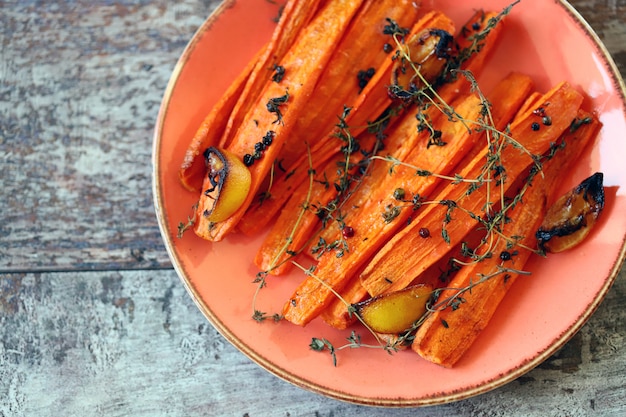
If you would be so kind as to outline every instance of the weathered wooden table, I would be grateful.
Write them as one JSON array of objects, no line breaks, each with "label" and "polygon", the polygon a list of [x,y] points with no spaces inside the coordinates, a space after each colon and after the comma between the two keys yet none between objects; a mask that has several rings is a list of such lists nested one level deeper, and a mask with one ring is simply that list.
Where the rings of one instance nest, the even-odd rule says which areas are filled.
[{"label": "weathered wooden table", "polygon": [[[151,182],[151,150],[152,132],[162,94],[177,58],[196,29],[219,2],[212,0],[188,0],[177,2],[162,0],[61,0],[54,2],[0,1],[0,416],[247,416],[357,416],[375,415],[408,416],[496,415],[543,416],[626,415],[626,354],[623,348],[626,335],[626,273],[623,269],[606,300],[584,328],[558,353],[522,378],[484,395],[456,403],[424,409],[382,411],[343,403],[301,390],[267,373],[228,344],[205,320],[186,293],[169,262],[160,237],[152,205]],[[577,0],[571,2],[594,27],[626,77],[626,0]]]}]

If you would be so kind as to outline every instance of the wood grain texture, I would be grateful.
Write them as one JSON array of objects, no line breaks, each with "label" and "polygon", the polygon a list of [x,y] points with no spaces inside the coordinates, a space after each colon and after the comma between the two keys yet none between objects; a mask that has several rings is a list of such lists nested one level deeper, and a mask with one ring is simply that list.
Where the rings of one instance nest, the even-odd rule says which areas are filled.
[{"label": "wood grain texture", "polygon": [[[209,325],[188,296],[173,271],[85,272],[9,274],[1,276],[0,285],[0,416],[49,416],[81,417],[86,415],[131,416],[358,416],[379,416],[380,410],[346,404],[301,390],[267,373],[232,347]],[[560,351],[540,366],[512,383],[483,395],[456,403],[422,409],[384,411],[387,416],[547,416],[624,415],[626,408],[624,339],[626,335],[626,311],[622,306],[626,291],[626,276],[623,272],[605,301],[583,329]]]},{"label": "wood grain texture", "polygon": [[[542,365],[508,385],[469,400],[425,409],[382,411],[339,402],[299,389],[269,374],[233,348],[205,321],[173,271],[162,244],[152,205],[150,172],[152,132],[162,94],[178,57],[196,29],[219,2],[214,0],[122,0],[37,2],[29,0],[0,0],[0,303],[0,417],[29,416],[305,416],[596,416],[626,415],[626,355],[623,348],[626,336],[626,274],[624,268],[599,310],[571,341]],[[603,40],[626,78],[626,0],[577,0],[572,2]]]}]

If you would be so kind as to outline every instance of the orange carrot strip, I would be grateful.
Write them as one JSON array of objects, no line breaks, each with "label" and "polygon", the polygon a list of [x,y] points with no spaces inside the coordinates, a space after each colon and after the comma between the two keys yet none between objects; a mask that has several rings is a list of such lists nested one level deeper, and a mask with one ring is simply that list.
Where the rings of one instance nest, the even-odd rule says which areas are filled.
[{"label": "orange carrot strip", "polygon": [[[281,62],[286,72],[280,83],[271,82],[266,85],[262,93],[248,112],[227,150],[243,159],[247,155],[255,153],[255,144],[259,143],[268,132],[272,132],[272,144],[263,151],[263,155],[250,166],[251,180],[250,192],[241,207],[227,220],[213,224],[204,217],[202,212],[197,212],[194,230],[197,235],[205,239],[215,241],[221,240],[234,229],[252,201],[283,145],[288,139],[297,119],[307,105],[308,99],[342,35],[360,6],[363,0],[337,0],[329,3],[301,33]],[[205,198],[203,193],[200,198]]]},{"label": "orange carrot strip", "polygon": [[[224,148],[229,145],[246,115],[266,84],[270,82],[275,73],[275,69],[294,42],[297,36],[312,19],[319,8],[320,0],[312,0],[306,1],[290,0],[285,5],[281,12],[278,24],[273,33],[269,44],[265,51],[259,58],[238,100],[231,113],[223,135],[218,146]],[[277,80],[281,79],[279,74]]]},{"label": "orange carrot strip", "polygon": [[[531,91],[533,83],[528,76],[518,73],[511,73],[497,84],[492,92],[488,95],[488,99],[492,105],[492,114],[496,129],[501,129],[508,124],[519,107]],[[348,315],[346,304],[337,298],[321,315],[324,321],[334,327],[341,328],[347,327],[354,319]],[[367,296],[367,291],[361,284],[359,277],[354,275],[341,294],[343,300],[351,304],[358,302]],[[366,242],[378,249],[384,242],[381,233],[377,233],[375,238]],[[414,160],[416,165],[423,165],[420,161],[421,155],[418,147],[414,156],[408,158]],[[404,216],[399,220],[404,223]],[[387,185],[388,189],[392,186]]]},{"label": "orange carrot strip", "polygon": [[317,9],[319,0],[313,0],[309,2],[295,1],[289,1],[285,6],[281,17],[269,43],[259,51],[229,87],[225,93],[207,115],[198,129],[187,150],[179,171],[179,177],[183,186],[192,192],[201,190],[204,175],[206,171],[205,163],[201,154],[210,146],[216,146],[225,147],[230,141],[234,129],[240,125],[243,115],[258,96],[265,83],[269,81],[275,62],[283,57],[286,51],[292,44],[295,37],[308,22]]},{"label": "orange carrot strip", "polygon": [[539,92],[533,92],[527,99],[524,103],[519,110],[520,115],[521,114],[525,113],[530,110],[536,108],[536,104],[538,103],[542,96],[543,95]]},{"label": "orange carrot strip", "polygon": [[[422,210],[413,223],[394,236],[376,255],[361,275],[362,284],[370,294],[374,295],[403,288],[428,267],[442,257],[453,247],[461,243],[462,239],[478,224],[477,216],[484,216],[484,208],[499,203],[501,193],[505,193],[515,180],[532,162],[530,156],[509,143],[500,152],[500,161],[486,170],[486,165],[490,154],[486,146],[460,173],[462,178],[480,178],[488,172],[497,179],[498,186],[486,182],[477,187],[473,184],[465,185],[449,185],[434,200],[442,203],[429,205]],[[528,111],[510,126],[510,135],[532,155],[543,155],[549,148],[569,126],[576,116],[583,99],[581,94],[567,83],[561,83],[555,87],[542,98],[538,105],[549,108],[548,114],[551,118],[551,124],[542,124],[542,118]],[[417,231],[422,228],[428,229],[432,238],[422,239]],[[404,256],[405,253],[412,253],[411,257]],[[446,221],[451,215],[454,220]]]},{"label": "orange carrot strip", "polygon": [[179,170],[179,179],[181,183],[187,190],[196,192],[200,191],[206,172],[206,166],[202,154],[208,147],[217,145],[221,136],[223,133],[228,121],[228,116],[235,105],[239,97],[244,89],[245,83],[263,50],[262,48],[249,62],[206,116],[193,137],[184,156],[183,161]]},{"label": "orange carrot strip", "polygon": [[[537,175],[519,203],[506,215],[512,219],[504,225],[502,232],[504,236],[524,236],[515,246],[511,248],[508,239],[500,238],[491,250],[494,256],[477,263],[464,267],[456,274],[448,288],[441,292],[438,299],[441,304],[426,320],[418,330],[411,348],[424,358],[430,361],[446,367],[452,367],[470,347],[493,316],[498,306],[519,274],[511,271],[501,272],[503,268],[512,268],[520,271],[532,253],[528,248],[537,246],[534,234],[541,222],[545,211],[547,198],[555,193],[559,181],[577,160],[582,151],[596,135],[600,125],[599,121],[593,117],[593,122],[582,126],[574,132],[568,131],[563,135],[564,148],[558,150],[552,158],[543,164],[543,175]],[[499,253],[517,251],[510,261],[502,261]],[[464,298],[462,302],[456,303],[454,308],[445,305],[460,297]],[[580,111],[578,118],[583,119],[591,115]],[[471,290],[459,292],[468,287],[473,283]],[[480,278],[492,276],[486,280]]]}]

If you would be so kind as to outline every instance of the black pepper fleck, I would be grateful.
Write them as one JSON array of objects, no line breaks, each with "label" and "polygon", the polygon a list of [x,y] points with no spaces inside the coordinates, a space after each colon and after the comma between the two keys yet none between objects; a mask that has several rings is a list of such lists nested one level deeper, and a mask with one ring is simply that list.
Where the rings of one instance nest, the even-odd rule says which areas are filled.
[{"label": "black pepper fleck", "polygon": [[253,155],[249,154],[245,154],[243,157],[243,162],[245,166],[249,167],[254,163],[254,159]]},{"label": "black pepper fleck", "polygon": [[405,190],[401,188],[398,188],[394,190],[393,194],[393,198],[396,200],[400,201],[404,200],[405,196]]},{"label": "black pepper fleck", "polygon": [[262,143],[266,146],[270,146],[272,143],[275,136],[275,132],[273,131],[268,131],[264,137],[263,136]]}]

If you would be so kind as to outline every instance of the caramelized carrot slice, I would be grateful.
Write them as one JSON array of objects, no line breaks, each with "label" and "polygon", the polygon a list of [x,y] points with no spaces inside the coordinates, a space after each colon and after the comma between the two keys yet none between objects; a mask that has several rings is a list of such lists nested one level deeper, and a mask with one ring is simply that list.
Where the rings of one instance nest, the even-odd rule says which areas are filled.
[{"label": "caramelized carrot slice", "polygon": [[201,190],[204,177],[206,173],[206,165],[202,154],[209,146],[217,146],[227,124],[229,115],[243,91],[245,84],[253,68],[262,54],[262,49],[255,56],[246,66],[232,83],[206,116],[196,132],[189,145],[178,173],[181,184],[185,188],[190,191],[197,192]]},{"label": "caramelized carrot slice", "polygon": [[311,21],[318,10],[321,0],[304,1],[290,0],[283,7],[278,24],[265,51],[259,58],[247,81],[241,94],[229,117],[224,133],[219,143],[219,147],[227,147],[232,140],[247,113],[267,83],[272,81],[281,82],[283,68],[280,64],[282,59],[294,42],[299,33]]},{"label": "caramelized carrot slice", "polygon": [[320,0],[309,1],[289,1],[284,7],[281,17],[269,43],[257,53],[233,82],[224,94],[207,115],[199,127],[186,152],[178,174],[182,185],[190,191],[200,191],[206,169],[202,153],[210,146],[224,147],[229,143],[235,129],[240,125],[244,114],[248,111],[250,106],[258,96],[264,85],[270,80],[276,61],[281,59],[293,42],[295,37],[310,20],[317,10]]}]

